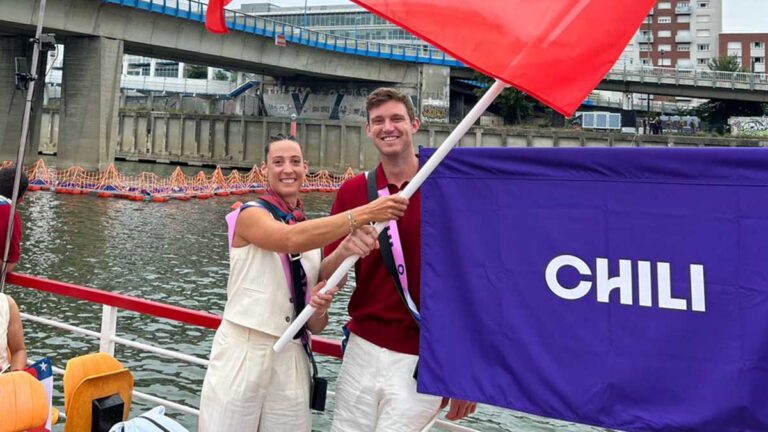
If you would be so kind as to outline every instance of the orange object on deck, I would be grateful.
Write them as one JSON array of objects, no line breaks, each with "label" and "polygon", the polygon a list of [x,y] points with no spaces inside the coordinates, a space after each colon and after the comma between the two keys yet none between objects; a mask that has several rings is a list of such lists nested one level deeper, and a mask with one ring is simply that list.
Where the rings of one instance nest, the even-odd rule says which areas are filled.
[{"label": "orange object on deck", "polygon": [[17,371],[0,375],[0,419],[0,432],[19,432],[45,425],[49,414],[49,406],[47,394],[43,384],[27,372]]}]

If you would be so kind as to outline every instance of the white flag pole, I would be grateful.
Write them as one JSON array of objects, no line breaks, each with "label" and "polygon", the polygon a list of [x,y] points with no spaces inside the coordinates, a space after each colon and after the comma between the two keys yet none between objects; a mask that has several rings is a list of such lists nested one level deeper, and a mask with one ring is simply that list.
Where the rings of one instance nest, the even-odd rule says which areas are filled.
[{"label": "white flag pole", "polygon": [[[498,96],[508,85],[497,79],[473,108],[451,133],[409,183],[399,194],[409,199],[438,165]],[[316,311],[314,307],[307,305],[304,309],[277,341],[273,347],[274,351],[280,352]],[[355,255],[346,258],[328,280],[325,287],[319,292],[324,293],[335,287],[339,283],[360,257]],[[378,234],[387,226],[388,222],[380,222],[374,226]]]}]

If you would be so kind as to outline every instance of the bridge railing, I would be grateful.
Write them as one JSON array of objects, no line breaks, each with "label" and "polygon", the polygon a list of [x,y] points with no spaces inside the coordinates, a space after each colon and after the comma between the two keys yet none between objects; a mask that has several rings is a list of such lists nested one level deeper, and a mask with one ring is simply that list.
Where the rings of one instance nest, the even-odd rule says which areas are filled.
[{"label": "bridge railing", "polygon": [[[121,75],[121,88],[143,91],[168,92],[173,93],[204,95],[227,95],[237,87],[238,83],[225,80],[215,80],[187,78],[125,75]],[[53,69],[46,75],[46,83],[57,85],[62,84],[62,70],[58,69]]]},{"label": "bridge railing", "polygon": [[617,65],[606,75],[606,79],[613,80],[667,84],[725,88],[751,90],[768,91],[768,75],[761,73],[718,71],[699,69],[692,69],[657,67],[645,65],[636,66],[630,65]]},{"label": "bridge railing", "polygon": [[[288,24],[267,18],[225,9],[225,20],[229,29],[268,37],[284,36],[286,42],[310,46],[337,52],[403,61],[459,67],[464,65],[438,49],[426,46],[397,45],[338,36]],[[104,2],[151,11],[203,23],[208,5],[196,0],[101,0]]]}]

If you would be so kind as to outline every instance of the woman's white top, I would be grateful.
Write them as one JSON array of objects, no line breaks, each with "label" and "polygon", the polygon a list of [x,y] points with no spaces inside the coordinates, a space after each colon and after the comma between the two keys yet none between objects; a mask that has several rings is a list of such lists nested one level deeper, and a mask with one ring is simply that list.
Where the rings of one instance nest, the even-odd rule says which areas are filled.
[{"label": "woman's white top", "polygon": [[0,373],[10,367],[10,363],[7,343],[8,339],[8,329],[10,318],[10,307],[8,298],[5,294],[0,294]]},{"label": "woman's white top", "polygon": [[[295,318],[292,290],[288,285],[281,255],[250,244],[239,248],[233,247],[230,251],[230,271],[227,290],[227,301],[222,318],[234,323],[278,337],[281,336]],[[316,249],[302,254],[301,260],[307,279],[307,291],[309,292],[317,283],[321,259],[321,249]]]}]

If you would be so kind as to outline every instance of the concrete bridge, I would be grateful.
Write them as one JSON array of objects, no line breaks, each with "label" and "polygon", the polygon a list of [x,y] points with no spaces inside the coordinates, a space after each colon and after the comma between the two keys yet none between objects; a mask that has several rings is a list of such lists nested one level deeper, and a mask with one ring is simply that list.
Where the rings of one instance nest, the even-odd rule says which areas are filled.
[{"label": "concrete bridge", "polygon": [[[447,119],[451,76],[467,76],[468,70],[455,60],[436,50],[396,46],[336,37],[229,11],[227,24],[234,30],[225,36],[208,34],[203,28],[205,5],[197,0],[59,0],[48,3],[44,24],[46,32],[53,32],[65,45],[61,114],[58,120],[57,152],[60,165],[78,164],[87,168],[102,168],[113,160],[119,136],[119,91],[121,79],[122,55],[128,53],[283,77],[302,77],[358,82],[362,85],[393,85],[413,96],[421,113],[426,106],[443,108]],[[704,75],[692,72],[646,68],[639,71],[613,70],[598,88],[630,92],[642,92],[700,97],[724,97],[768,101],[768,85],[764,76]],[[18,138],[24,96],[12,86],[17,60],[31,58],[27,37],[32,34],[38,15],[39,0],[18,2],[0,1],[0,152],[0,157],[11,160]],[[42,92],[38,90],[31,142],[39,142]],[[284,47],[276,46],[273,39],[282,34],[289,43]],[[42,76],[44,64],[37,73]]]},{"label": "concrete bridge", "polygon": [[[301,75],[318,78],[365,82],[398,86],[418,100],[438,95],[447,101],[449,88],[449,67],[389,60],[373,61],[369,58],[296,44],[278,48],[271,39],[237,31],[223,36],[208,34],[200,22],[136,8],[130,8],[98,0],[59,0],[48,2],[44,22],[44,32],[55,33],[65,47],[61,113],[58,142],[58,157],[60,165],[77,164],[90,168],[103,168],[114,159],[122,57],[124,53],[151,56],[283,77]],[[31,50],[27,38],[33,34],[38,15],[39,0],[18,2],[0,1],[0,141],[0,157],[12,160],[18,143],[24,95],[13,87],[16,59],[31,60]],[[43,91],[37,91],[31,143],[38,142]],[[45,67],[43,63],[37,74],[42,77]],[[36,148],[30,145],[30,153],[36,153]]]}]

